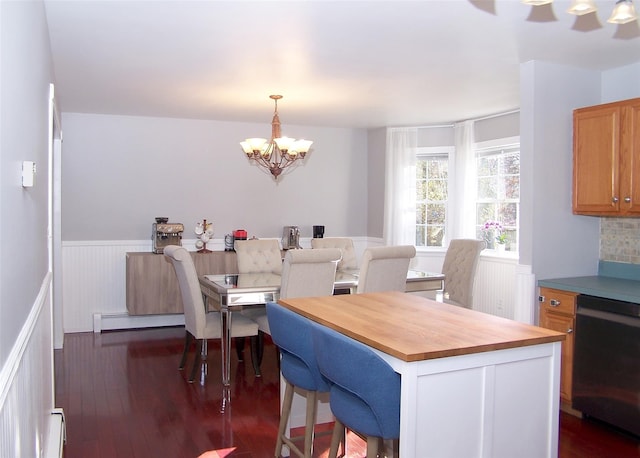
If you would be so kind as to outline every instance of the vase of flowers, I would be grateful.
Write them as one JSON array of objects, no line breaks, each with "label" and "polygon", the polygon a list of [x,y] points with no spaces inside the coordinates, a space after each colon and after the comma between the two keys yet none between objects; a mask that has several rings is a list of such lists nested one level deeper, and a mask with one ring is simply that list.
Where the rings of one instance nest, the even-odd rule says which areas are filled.
[{"label": "vase of flowers", "polygon": [[498,251],[505,251],[507,240],[507,236],[502,225],[499,221],[494,221],[490,220],[485,222],[483,230],[486,233],[488,237],[493,237],[495,242],[494,249]]}]

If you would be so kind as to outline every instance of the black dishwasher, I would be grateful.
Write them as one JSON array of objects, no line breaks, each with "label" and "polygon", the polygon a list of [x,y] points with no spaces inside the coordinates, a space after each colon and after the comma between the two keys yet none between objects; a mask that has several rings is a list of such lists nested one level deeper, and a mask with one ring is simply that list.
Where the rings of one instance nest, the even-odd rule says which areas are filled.
[{"label": "black dishwasher", "polygon": [[573,408],[591,417],[602,420],[640,437],[640,304],[631,303],[584,295],[579,295],[577,301],[572,397]]}]

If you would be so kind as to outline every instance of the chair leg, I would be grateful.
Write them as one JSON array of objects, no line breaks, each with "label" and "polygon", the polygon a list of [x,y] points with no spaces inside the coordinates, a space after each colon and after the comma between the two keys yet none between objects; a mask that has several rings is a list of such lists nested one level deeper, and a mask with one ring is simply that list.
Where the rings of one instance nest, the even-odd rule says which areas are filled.
[{"label": "chair leg", "polygon": [[367,458],[377,458],[378,454],[378,448],[379,438],[374,436],[367,436]]},{"label": "chair leg", "polygon": [[292,402],[294,393],[294,389],[292,384],[285,380],[285,393],[283,401],[282,409],[275,452],[275,457],[278,458],[282,456],[281,454],[283,445],[283,439],[289,418],[291,410]]},{"label": "chair leg", "polygon": [[257,336],[252,336],[250,339],[250,346],[252,363],[256,377],[261,377],[261,371],[260,367],[262,359],[262,349],[264,345],[263,340],[264,336],[260,331]]},{"label": "chair leg", "polygon": [[192,341],[193,336],[187,331],[185,331],[185,341],[183,353],[179,367],[179,370],[183,370],[185,365],[188,352],[190,346]]},{"label": "chair leg", "polygon": [[346,445],[345,428],[343,424],[337,419],[335,419],[335,422],[331,440],[330,448],[328,458],[336,458],[339,446],[342,441],[343,447],[343,455],[346,456]]},{"label": "chair leg", "polygon": [[244,361],[244,354],[245,338],[243,337],[238,337],[234,338],[238,360],[240,362]]},{"label": "chair leg", "polygon": [[317,391],[306,391],[306,416],[305,425],[304,448],[304,458],[312,458],[314,435],[315,423],[317,407]]},{"label": "chair leg", "polygon": [[197,339],[196,342],[196,349],[193,367],[190,375],[189,382],[189,383],[193,383],[194,379],[195,379],[196,373],[200,366],[201,357],[201,353],[203,341],[202,339]]}]

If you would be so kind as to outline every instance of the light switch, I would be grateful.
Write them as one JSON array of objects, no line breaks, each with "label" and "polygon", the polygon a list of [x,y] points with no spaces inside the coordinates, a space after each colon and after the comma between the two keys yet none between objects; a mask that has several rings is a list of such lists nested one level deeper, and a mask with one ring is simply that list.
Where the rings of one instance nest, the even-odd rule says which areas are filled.
[{"label": "light switch", "polygon": [[33,187],[36,171],[36,166],[35,162],[31,161],[23,161],[22,166],[22,187]]}]

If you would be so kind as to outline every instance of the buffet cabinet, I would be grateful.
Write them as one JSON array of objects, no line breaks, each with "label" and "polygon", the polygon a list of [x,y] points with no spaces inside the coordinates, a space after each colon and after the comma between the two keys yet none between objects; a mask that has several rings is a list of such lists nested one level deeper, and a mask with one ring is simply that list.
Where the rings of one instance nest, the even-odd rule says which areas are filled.
[{"label": "buffet cabinet", "polygon": [[573,413],[570,408],[572,401],[572,385],[574,350],[574,334],[577,299],[578,293],[564,291],[541,287],[539,293],[539,302],[540,306],[539,317],[539,324],[541,327],[565,333],[567,339],[562,343],[561,358],[560,398],[563,409]]},{"label": "buffet cabinet", "polygon": [[[177,278],[171,262],[162,254],[139,252],[126,253],[126,304],[129,315],[174,314],[180,314],[184,312]],[[236,253],[228,251],[215,251],[208,253],[191,252],[198,275],[214,274],[237,273]]]},{"label": "buffet cabinet", "polygon": [[573,135],[573,212],[576,214],[602,216],[640,216],[640,98],[574,110],[573,117],[574,128]]}]

